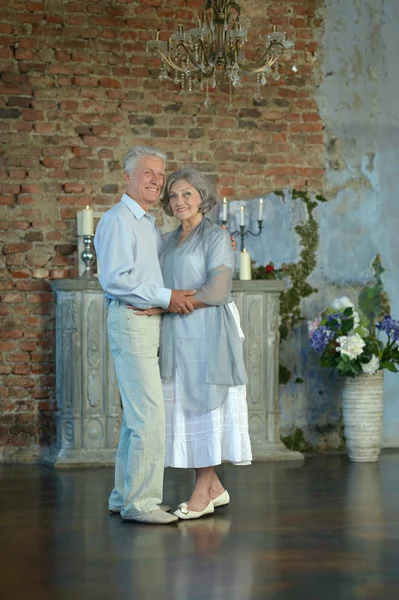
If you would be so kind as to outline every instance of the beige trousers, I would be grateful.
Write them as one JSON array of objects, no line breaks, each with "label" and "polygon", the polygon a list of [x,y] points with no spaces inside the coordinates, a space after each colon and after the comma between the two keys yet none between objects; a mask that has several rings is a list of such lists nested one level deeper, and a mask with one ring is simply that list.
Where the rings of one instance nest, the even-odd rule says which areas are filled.
[{"label": "beige trousers", "polygon": [[123,418],[115,466],[115,486],[109,499],[109,509],[120,510],[122,518],[129,519],[158,509],[162,499],[165,446],[165,414],[158,360],[158,355],[160,332],[160,317],[137,316],[127,305],[116,300],[112,300],[109,305],[107,326],[109,343],[113,358],[123,406]]}]

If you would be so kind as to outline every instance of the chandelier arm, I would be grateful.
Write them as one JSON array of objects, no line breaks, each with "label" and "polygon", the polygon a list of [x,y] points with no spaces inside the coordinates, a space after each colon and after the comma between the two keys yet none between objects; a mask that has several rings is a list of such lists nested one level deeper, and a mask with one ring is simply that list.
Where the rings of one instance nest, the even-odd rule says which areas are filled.
[{"label": "chandelier arm", "polygon": [[170,55],[168,55],[168,56],[164,54],[159,50],[158,51],[159,54],[165,62],[172,68],[179,72],[184,73],[185,73],[185,69],[179,66],[171,59]]},{"label": "chandelier arm", "polygon": [[231,0],[226,4],[225,9],[226,13],[230,8],[234,8],[237,12],[237,13],[238,18],[241,14],[241,11],[240,6],[234,1],[236,0]]},{"label": "chandelier arm", "polygon": [[[207,59],[208,65],[211,67],[212,71],[209,75],[207,75],[202,71],[201,67],[197,67],[204,73],[205,77],[207,77],[211,76],[213,72],[217,62],[217,53],[216,55],[216,59],[215,57],[211,60],[212,59]],[[202,39],[199,39],[199,43],[201,47],[204,58],[206,57],[205,47]],[[214,38],[212,32],[210,33],[211,37],[211,41],[210,46],[213,47]]]},{"label": "chandelier arm", "polygon": [[205,6],[203,10],[202,11],[201,20],[202,22],[208,24],[206,25],[210,25],[210,20],[209,16],[207,12],[208,10],[212,11],[212,15],[214,12],[215,8],[211,5],[212,6]]},{"label": "chandelier arm", "polygon": [[[226,48],[226,44],[225,42],[223,49],[223,55],[226,67],[228,64],[229,66],[228,59],[228,54]],[[231,44],[229,42],[229,51],[230,49]]]},{"label": "chandelier arm", "polygon": [[201,67],[193,57],[186,45],[185,43],[180,41],[176,45],[175,51],[176,51],[180,48],[183,48],[184,52],[185,52],[188,59],[196,68],[196,69],[201,70]]},{"label": "chandelier arm", "polygon": [[[241,63],[237,61],[238,66],[242,71],[252,73],[259,73],[263,71],[267,66],[271,66],[283,55],[286,50],[282,43],[277,42],[271,45],[260,59],[252,64],[245,63]],[[280,46],[283,50],[279,55],[270,57],[269,53],[271,49],[276,46]]]},{"label": "chandelier arm", "polygon": [[[209,58],[207,61],[210,68],[210,72],[206,71],[204,72],[201,67],[196,61],[192,59],[190,55],[189,56],[189,57],[192,62],[203,74],[206,78],[210,77],[213,74],[217,60],[217,55],[216,57],[216,61],[215,59],[210,63]],[[204,59],[206,58],[206,55],[204,43],[202,39],[200,37],[199,42],[199,44],[201,48]],[[180,42],[180,44],[185,50],[187,53],[187,50],[182,42]],[[213,36],[211,32],[211,40],[212,44],[211,45],[213,44]]]},{"label": "chandelier arm", "polygon": [[232,45],[232,46],[234,50],[233,57],[235,62],[238,64],[238,58],[242,44],[238,38]]},{"label": "chandelier arm", "polygon": [[[241,10],[240,7],[235,0],[229,0],[224,6],[224,13],[226,17],[227,21],[228,24],[229,20],[229,16],[233,16],[233,22],[237,21],[237,19],[239,23],[239,18],[241,14]],[[234,9],[236,11],[236,15],[235,16],[230,13],[230,9]]]},{"label": "chandelier arm", "polygon": [[[209,18],[206,18],[206,10],[210,10],[215,11],[215,9],[212,5],[212,0],[210,0],[211,6],[208,7],[207,5],[201,10],[198,13],[200,19],[202,23],[207,23],[209,30],[208,35],[210,36],[210,40],[209,44],[211,48],[213,48],[214,40],[214,35],[212,30],[210,26]],[[195,61],[192,61],[197,67],[203,73],[205,77],[211,76],[214,70],[217,60],[217,55],[216,60],[212,61],[211,67],[212,71],[208,74],[204,73],[201,68],[201,67],[197,65]],[[202,49],[203,56],[206,56],[203,40],[199,37],[199,43]],[[185,45],[180,42],[180,45]],[[187,53],[187,49],[185,48],[185,49]],[[209,63],[209,59],[207,62]]]},{"label": "chandelier arm", "polygon": [[[185,73],[185,68],[181,67],[176,63],[174,61],[171,57],[170,54],[168,55],[163,54],[162,52],[158,50],[159,54],[162,58],[169,66],[177,71],[184,73]],[[198,67],[197,67],[194,72],[198,71],[196,70],[202,70]]]},{"label": "chandelier arm", "polygon": [[[214,70],[214,66],[211,67],[210,71],[203,71],[196,61],[192,59],[192,58],[184,44],[181,42],[176,46],[176,50],[180,45],[184,49],[186,53],[188,58],[191,62],[196,68],[194,72],[199,71],[206,77],[204,78],[208,78],[213,75]],[[170,54],[166,55],[161,51],[159,49],[158,52],[159,54],[166,63],[172,68],[181,73],[185,73],[185,69],[177,64],[172,58]]]},{"label": "chandelier arm", "polygon": [[214,59],[210,61],[208,59],[208,65],[213,69],[215,69],[215,67],[217,63],[217,55],[215,59],[214,57]]},{"label": "chandelier arm", "polygon": [[[229,45],[229,52],[227,52],[226,45],[225,43],[223,50],[223,54],[225,63],[226,66],[230,66],[235,62],[237,62],[237,58],[239,50],[239,43],[237,39],[234,43],[229,42],[228,47]],[[232,56],[234,60],[232,61],[230,60],[231,56]]]},{"label": "chandelier arm", "polygon": [[198,18],[201,22],[202,24],[205,23],[205,8],[201,9],[200,9],[197,14]]},{"label": "chandelier arm", "polygon": [[212,67],[209,72],[205,72],[201,71],[202,74],[205,79],[209,79],[214,73],[215,71],[215,67]]}]

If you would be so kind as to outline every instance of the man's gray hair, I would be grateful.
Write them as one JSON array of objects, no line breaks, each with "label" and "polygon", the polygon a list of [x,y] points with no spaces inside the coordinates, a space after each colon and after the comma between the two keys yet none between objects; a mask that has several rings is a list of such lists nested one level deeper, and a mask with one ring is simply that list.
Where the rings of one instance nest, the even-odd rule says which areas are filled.
[{"label": "man's gray hair", "polygon": [[166,154],[160,150],[154,147],[143,145],[139,146],[136,146],[129,150],[125,157],[124,164],[125,172],[132,173],[138,165],[139,161],[142,157],[150,156],[157,157],[163,160],[164,164],[166,161]]},{"label": "man's gray hair", "polygon": [[171,174],[167,179],[161,201],[164,210],[167,215],[172,216],[173,214],[169,204],[171,188],[173,184],[177,183],[178,181],[185,180],[197,190],[201,198],[201,202],[199,206],[199,212],[205,213],[212,209],[220,200],[218,195],[214,187],[204,175],[192,167],[183,167]]}]

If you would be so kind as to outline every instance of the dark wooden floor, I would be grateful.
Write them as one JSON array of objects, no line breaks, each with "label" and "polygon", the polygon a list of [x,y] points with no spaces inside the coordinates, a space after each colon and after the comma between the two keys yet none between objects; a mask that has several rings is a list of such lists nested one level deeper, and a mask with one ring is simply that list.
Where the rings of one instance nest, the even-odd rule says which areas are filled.
[{"label": "dark wooden floor", "polygon": [[[399,453],[383,454],[378,465],[355,465],[340,457],[320,457],[308,460],[303,464],[256,463],[249,467],[222,466],[220,473],[232,497],[232,504],[208,518],[166,527],[121,522],[119,516],[108,516],[107,498],[112,485],[112,468],[53,471],[45,467],[0,465],[0,599],[5,600],[78,600],[82,599],[133,600],[222,600],[245,600],[249,599],[288,600],[399,600]],[[179,470],[167,469],[164,500],[174,506],[187,498],[191,484],[191,474]]]}]

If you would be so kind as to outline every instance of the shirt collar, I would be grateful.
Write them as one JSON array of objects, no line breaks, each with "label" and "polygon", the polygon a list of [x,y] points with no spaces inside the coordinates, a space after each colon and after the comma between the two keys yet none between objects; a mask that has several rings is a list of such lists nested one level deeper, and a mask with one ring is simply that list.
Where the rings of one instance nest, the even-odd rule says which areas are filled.
[{"label": "shirt collar", "polygon": [[149,217],[154,224],[155,220],[154,216],[148,213],[135,201],[131,197],[124,193],[121,199],[125,204],[132,212],[138,221],[145,216]]}]

